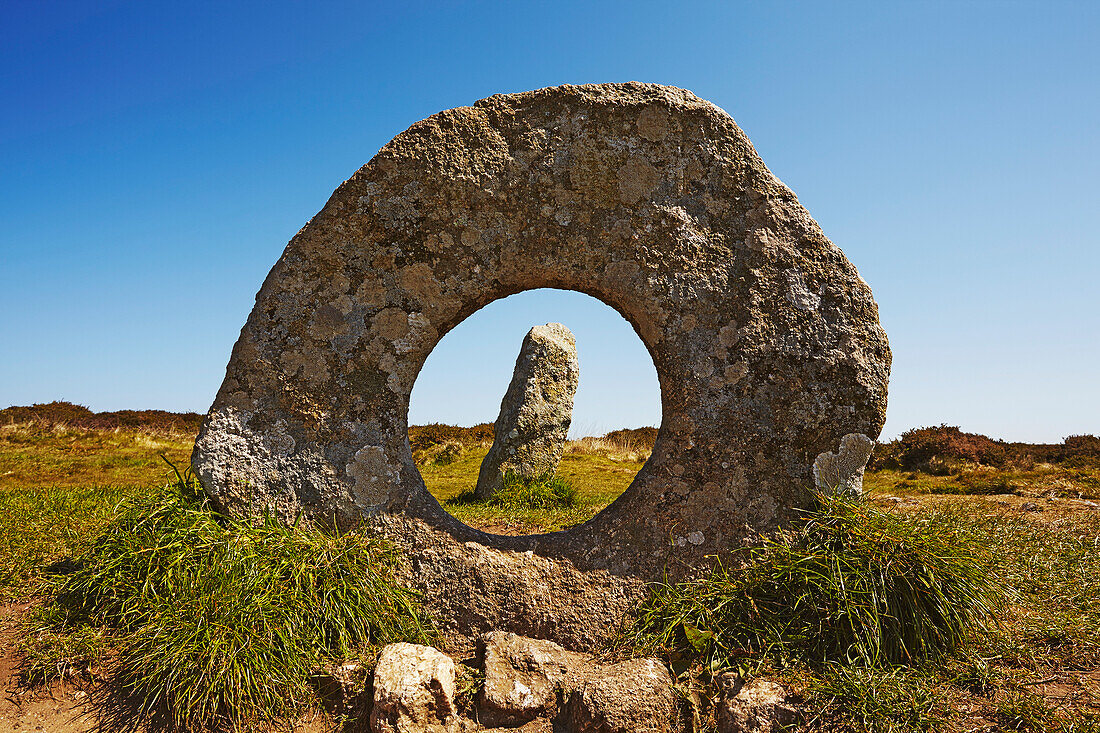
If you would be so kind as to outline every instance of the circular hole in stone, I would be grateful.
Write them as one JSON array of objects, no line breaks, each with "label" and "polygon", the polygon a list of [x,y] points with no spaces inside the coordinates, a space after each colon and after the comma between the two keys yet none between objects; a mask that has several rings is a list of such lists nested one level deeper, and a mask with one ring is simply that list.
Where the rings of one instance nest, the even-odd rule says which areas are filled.
[{"label": "circular hole in stone", "polygon": [[[588,295],[566,290],[537,289],[502,298],[480,309],[444,336],[431,352],[417,378],[410,398],[409,433],[413,456],[430,493],[458,520],[489,533],[519,535],[562,530],[590,519],[626,490],[649,456],[661,421],[660,387],[652,358],[629,322],[611,307]],[[539,329],[527,340],[531,329],[555,323],[565,325],[575,340],[576,364],[570,367],[567,336],[558,328]],[[567,433],[561,422],[573,369],[576,385]],[[511,429],[500,435],[493,425],[502,416]],[[564,432],[566,439],[556,466],[553,458]],[[516,364],[526,343],[526,358]]]}]

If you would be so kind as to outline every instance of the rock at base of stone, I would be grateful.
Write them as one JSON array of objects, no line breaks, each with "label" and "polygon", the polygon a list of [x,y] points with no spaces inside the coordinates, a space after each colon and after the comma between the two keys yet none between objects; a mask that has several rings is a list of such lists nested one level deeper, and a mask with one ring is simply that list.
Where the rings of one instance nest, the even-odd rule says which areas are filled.
[{"label": "rock at base of stone", "polygon": [[674,733],[681,730],[680,711],[671,676],[664,664],[655,659],[632,659],[615,664],[602,664],[589,655],[568,651],[553,642],[532,639],[505,632],[490,632],[481,638],[485,679],[479,707],[480,719],[488,725],[508,726],[535,725],[537,720],[552,721],[554,730],[572,733]]},{"label": "rock at base of stone", "polygon": [[570,670],[588,665],[584,655],[568,651],[553,642],[531,639],[507,632],[493,631],[482,637],[482,661],[485,676],[480,709],[482,721],[489,725],[514,726],[554,712],[567,688]]},{"label": "rock at base of stone", "polygon": [[718,706],[718,733],[778,733],[795,721],[797,714],[794,708],[789,704],[787,691],[776,683],[756,678],[744,683],[737,674],[726,674],[717,680],[720,691]]},{"label": "rock at base of stone", "polygon": [[475,494],[480,500],[489,498],[502,489],[505,474],[511,473],[528,480],[554,473],[561,458],[571,421],[573,402],[579,378],[579,367],[574,336],[568,328],[559,323],[549,323],[531,329],[524,339],[509,387],[502,401],[500,411],[494,427],[494,441],[480,468]]},{"label": "rock at base of stone", "polygon": [[861,433],[849,433],[842,438],[838,453],[825,452],[818,455],[813,465],[813,473],[817,490],[826,494],[860,498],[863,494],[863,478],[865,469],[876,442]]},{"label": "rock at base of stone", "polygon": [[387,645],[382,651],[375,669],[373,705],[370,717],[370,730],[374,733],[459,733],[460,721],[454,701],[455,687],[455,665],[451,658],[431,647],[405,643]]},{"label": "rock at base of stone", "polygon": [[673,681],[666,667],[655,659],[633,659],[593,670],[577,691],[571,696],[565,714],[565,729],[577,733],[667,733],[678,729],[678,706],[672,686]]}]

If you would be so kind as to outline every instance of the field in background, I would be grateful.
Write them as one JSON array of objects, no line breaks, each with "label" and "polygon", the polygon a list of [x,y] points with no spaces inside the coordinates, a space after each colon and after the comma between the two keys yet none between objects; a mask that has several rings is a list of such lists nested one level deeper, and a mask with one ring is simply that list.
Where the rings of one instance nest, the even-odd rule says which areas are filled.
[{"label": "field in background", "polygon": [[[1081,733],[1100,732],[1100,440],[1080,435],[1054,445],[1008,444],[942,426],[912,431],[878,448],[865,482],[874,505],[907,514],[947,507],[1002,559],[999,571],[1012,584],[997,626],[962,653],[930,667],[901,668],[889,673],[837,669],[813,680],[787,677],[816,707],[843,718],[836,730],[960,731],[1003,730]],[[140,413],[112,413],[113,417],[77,414],[84,426],[50,420],[40,407],[32,420],[16,421],[10,411],[0,411],[0,597],[4,610],[0,649],[9,669],[18,669],[19,621],[53,579],[70,570],[72,557],[104,528],[119,501],[167,483],[175,474],[160,455],[185,470],[194,437],[195,423],[141,424]],[[428,488],[458,519],[493,532],[520,533],[552,530],[584,521],[624,491],[650,451],[656,430],[617,431],[604,437],[569,442],[558,473],[578,490],[574,506],[522,511],[452,502],[474,484],[480,462],[492,439],[492,425],[459,428],[434,425],[411,428],[409,441]],[[95,665],[77,653],[69,660],[63,675],[89,683],[101,679]]]},{"label": "field in background", "polygon": [[[173,465],[185,473],[201,416],[151,411],[93,413],[81,406],[60,402],[0,410],[0,601],[29,597],[51,571],[51,563],[72,555],[81,542],[93,538],[108,521],[120,500],[175,480]],[[480,529],[505,535],[552,531],[586,521],[624,491],[647,457],[657,430],[618,431],[604,438],[588,438],[569,442],[557,475],[577,488],[574,506],[543,509],[519,510],[476,504],[451,505],[447,502],[475,485],[481,461],[492,442],[492,424],[465,428],[437,425],[411,427],[410,442],[429,491],[457,518]]]},{"label": "field in background", "polygon": [[492,424],[484,424],[468,428],[435,424],[410,427],[410,441],[415,459],[429,492],[454,516],[470,526],[497,534],[528,534],[555,531],[586,521],[617,498],[626,489],[649,456],[656,436],[656,428],[614,431],[603,437],[589,437],[568,441],[555,477],[572,486],[576,491],[575,501],[566,506],[532,508],[463,501],[463,493],[471,490],[476,484],[481,463],[492,444]]},{"label": "field in background", "polygon": [[[0,597],[27,591],[26,580],[40,576],[50,562],[70,554],[75,544],[99,531],[120,499],[174,479],[174,471],[164,459],[185,472],[201,415],[146,411],[94,413],[78,405],[60,402],[0,410]],[[1076,507],[1088,509],[1100,503],[1100,438],[1073,435],[1061,444],[1045,445],[1006,443],[942,426],[915,430],[877,448],[864,484],[875,496],[890,496],[902,501],[960,496],[1001,509],[1028,505],[1038,513]],[[475,485],[480,464],[492,441],[491,423],[467,428],[436,424],[410,427],[410,446],[429,491],[458,519],[487,532],[521,534],[559,530],[587,520],[621,494],[647,459],[657,434],[656,428],[618,430],[603,436],[569,441],[557,475],[576,489],[576,501],[570,506],[528,509],[454,501]]]},{"label": "field in background", "polygon": [[[75,544],[99,530],[121,498],[173,480],[174,472],[165,459],[185,472],[201,415],[147,411],[93,413],[80,406],[61,402],[0,410],[0,597],[20,588],[27,579],[40,575],[49,562],[70,554]],[[1043,445],[1006,443],[942,426],[915,430],[877,448],[864,484],[875,495],[904,500],[961,496],[998,508],[1027,507],[1037,513],[1073,508],[1091,509],[1100,503],[1100,438],[1073,435],[1061,444]],[[648,457],[657,434],[656,428],[629,429],[568,442],[557,476],[577,490],[571,506],[528,509],[455,501],[475,486],[480,463],[492,442],[491,423],[466,428],[444,425],[413,426],[409,432],[412,451],[429,491],[456,517],[474,527],[507,535],[559,530],[586,521],[624,491]]]}]

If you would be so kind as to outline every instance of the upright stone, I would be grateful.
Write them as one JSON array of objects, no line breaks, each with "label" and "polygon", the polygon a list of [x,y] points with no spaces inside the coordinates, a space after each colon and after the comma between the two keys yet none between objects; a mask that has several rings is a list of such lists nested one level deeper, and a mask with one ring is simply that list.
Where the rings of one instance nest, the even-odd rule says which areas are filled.
[{"label": "upright stone", "polygon": [[571,421],[573,401],[578,382],[579,369],[574,336],[568,328],[558,322],[532,328],[524,339],[509,387],[503,399],[495,425],[493,445],[481,465],[475,493],[478,498],[490,498],[502,488],[504,475],[510,472],[527,479],[532,479],[555,471],[560,460]]}]

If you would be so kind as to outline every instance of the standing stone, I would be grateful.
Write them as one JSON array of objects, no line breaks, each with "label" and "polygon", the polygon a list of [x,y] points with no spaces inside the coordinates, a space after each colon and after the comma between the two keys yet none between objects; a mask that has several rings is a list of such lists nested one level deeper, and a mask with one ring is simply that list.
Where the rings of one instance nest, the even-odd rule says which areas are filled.
[{"label": "standing stone", "polygon": [[512,472],[525,479],[532,479],[555,472],[560,460],[571,421],[574,394],[578,385],[579,369],[574,336],[568,328],[558,322],[532,328],[525,337],[515,367],[512,379],[501,405],[494,432],[494,443],[481,465],[475,493],[479,499],[488,499],[502,488],[505,473]]},{"label": "standing stone", "polygon": [[[192,468],[216,507],[228,516],[362,530],[402,548],[402,580],[421,593],[447,634],[469,639],[496,628],[588,651],[616,632],[619,619],[649,593],[650,583],[697,574],[723,553],[797,518],[813,502],[814,460],[852,432],[877,438],[885,420],[891,354],[870,287],[788,188],[773,175],[729,114],[685,90],[652,84],[626,83],[558,87],[493,97],[431,116],[398,135],[344,183],[290,243],[260,289],[192,454]],[[482,533],[453,518],[428,491],[409,450],[408,409],[413,383],[433,348],[464,319],[493,301],[540,287],[572,290],[598,298],[628,320],[651,355],[661,387],[662,426],[651,456],[622,496],[587,522],[558,532],[514,537]]]}]

